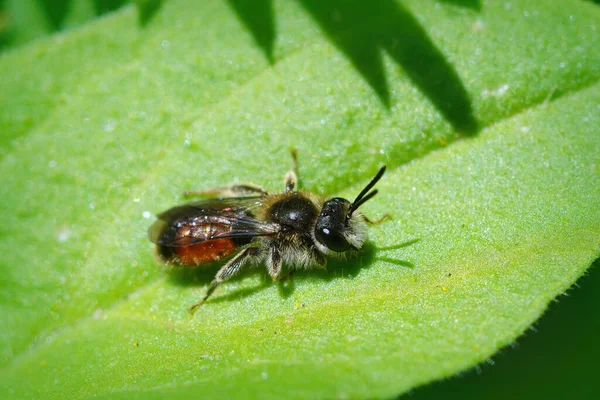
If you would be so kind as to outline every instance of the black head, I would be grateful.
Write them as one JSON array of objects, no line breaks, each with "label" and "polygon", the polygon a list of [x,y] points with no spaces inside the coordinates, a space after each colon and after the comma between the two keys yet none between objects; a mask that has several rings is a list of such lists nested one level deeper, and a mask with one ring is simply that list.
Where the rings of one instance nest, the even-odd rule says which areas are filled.
[{"label": "black head", "polygon": [[323,246],[330,250],[337,252],[344,252],[350,250],[359,250],[366,239],[366,224],[363,218],[354,216],[354,212],[363,204],[377,194],[377,190],[369,191],[381,178],[385,171],[386,167],[384,165],[366,187],[362,190],[352,204],[345,199],[337,197],[326,201],[317,220],[314,233],[317,241]]}]

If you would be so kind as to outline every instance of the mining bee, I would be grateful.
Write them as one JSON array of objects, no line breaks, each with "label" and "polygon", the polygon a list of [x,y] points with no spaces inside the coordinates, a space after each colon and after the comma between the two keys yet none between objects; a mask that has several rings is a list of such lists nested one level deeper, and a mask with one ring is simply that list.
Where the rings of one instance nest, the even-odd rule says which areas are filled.
[{"label": "mining bee", "polygon": [[197,266],[218,261],[223,258],[232,256],[219,270],[203,298],[189,309],[191,313],[205,302],[220,284],[240,272],[245,265],[264,263],[271,278],[275,281],[282,280],[282,267],[284,262],[290,271],[297,269],[326,268],[326,256],[339,256],[348,252],[359,251],[367,238],[367,224],[379,223],[386,218],[373,222],[356,210],[377,194],[377,190],[371,190],[384,174],[386,166],[382,167],[374,177],[352,202],[340,197],[324,198],[311,192],[297,189],[297,155],[293,150],[294,167],[284,177],[285,192],[277,194],[270,194],[260,187],[250,184],[238,184],[226,187],[190,192],[185,194],[214,198],[189,203],[172,208],[158,215],[157,219],[149,229],[149,239],[156,244],[156,250],[160,259],[169,265],[188,266]]}]

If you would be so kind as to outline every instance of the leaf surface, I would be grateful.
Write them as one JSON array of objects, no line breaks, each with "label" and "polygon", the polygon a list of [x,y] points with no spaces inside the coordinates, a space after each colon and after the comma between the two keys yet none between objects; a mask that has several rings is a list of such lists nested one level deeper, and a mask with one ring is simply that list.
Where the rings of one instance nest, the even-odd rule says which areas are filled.
[{"label": "leaf surface", "polygon": [[[598,8],[591,3],[551,1],[535,6],[523,1],[468,8],[449,2],[374,2],[375,11],[404,22],[403,28],[366,19],[362,27],[336,22],[357,16],[358,3],[338,4],[338,10],[318,9],[309,2],[274,2],[270,13],[261,8],[259,20],[272,18],[273,45],[258,40],[248,11],[232,2],[208,1],[198,10],[192,1],[173,0],[166,3],[141,27],[133,5],[71,31],[6,52],[0,57],[1,197],[0,255],[0,388],[10,396],[79,398],[194,397],[200,393],[215,397],[375,398],[395,396],[425,382],[446,377],[477,364],[517,338],[544,311],[551,300],[571,286],[600,253],[600,148]],[[372,219],[390,213],[392,220],[370,228],[371,241],[361,256],[344,262],[330,262],[327,271],[300,272],[283,285],[272,284],[260,268],[222,285],[193,318],[185,310],[200,298],[219,266],[195,272],[167,271],[155,266],[146,233],[154,214],[182,201],[182,190],[250,180],[276,192],[291,161],[288,151],[293,145],[299,149],[301,186],[319,193],[353,198],[383,163],[390,168],[378,186],[379,194],[362,209]],[[427,50],[406,58],[410,46],[385,39],[397,29]],[[380,54],[380,65],[364,62],[363,55]],[[383,37],[352,36],[354,32],[377,32]],[[427,80],[423,76],[430,60],[437,62]],[[462,107],[446,104],[456,95]],[[453,84],[435,86],[435,77]]]}]

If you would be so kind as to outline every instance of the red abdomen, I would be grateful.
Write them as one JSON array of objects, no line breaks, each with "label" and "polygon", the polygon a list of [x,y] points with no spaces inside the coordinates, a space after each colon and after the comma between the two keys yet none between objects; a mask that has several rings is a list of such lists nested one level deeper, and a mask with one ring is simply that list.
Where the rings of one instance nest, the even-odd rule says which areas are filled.
[{"label": "red abdomen", "polygon": [[247,209],[243,208],[220,207],[226,204],[221,200],[214,200],[175,207],[159,215],[157,219],[149,229],[148,234],[151,241],[155,243],[158,256],[167,263],[183,266],[196,266],[217,261],[233,254],[239,247],[250,243],[253,238],[250,230],[245,225],[243,229],[238,226],[242,221],[247,221],[251,217]]},{"label": "red abdomen", "polygon": [[202,242],[186,246],[181,246],[173,248],[175,254],[177,258],[177,264],[188,266],[193,266],[217,261],[232,254],[236,250],[237,246],[232,239],[220,239]]},{"label": "red abdomen", "polygon": [[227,237],[231,232],[233,226],[221,223],[215,223],[214,218],[203,216],[194,218],[188,218],[166,222],[159,220],[151,229],[151,236],[157,244],[157,252],[161,259],[168,263],[183,266],[196,266],[217,261],[230,255],[241,245],[249,243],[249,238],[233,238]]}]

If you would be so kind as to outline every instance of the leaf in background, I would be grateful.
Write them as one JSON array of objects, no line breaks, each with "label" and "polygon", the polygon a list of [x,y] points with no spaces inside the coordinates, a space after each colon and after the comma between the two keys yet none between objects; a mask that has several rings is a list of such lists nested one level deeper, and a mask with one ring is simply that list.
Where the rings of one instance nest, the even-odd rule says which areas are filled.
[{"label": "leaf in background", "polygon": [[[474,8],[434,2],[375,3],[374,7],[396,7],[399,17],[441,63],[431,67],[442,78],[456,80],[437,95],[432,84],[415,78],[416,65],[398,58],[384,37],[353,44],[345,40],[355,27],[345,24],[337,31],[303,2],[274,2],[272,58],[242,15],[246,11],[232,2],[206,1],[200,9],[193,1],[165,2],[144,26],[132,6],[79,29],[5,54],[0,59],[2,207],[0,293],[1,386],[7,395],[22,397],[190,397],[194,395],[264,397],[389,397],[479,363],[519,336],[541,314],[552,299],[568,288],[599,255],[600,213],[598,146],[599,63],[596,7],[589,3],[546,2],[543,6],[516,1],[507,5],[490,2]],[[204,291],[216,268],[194,273],[169,273],[155,266],[145,232],[154,214],[181,201],[182,189],[213,186],[232,181],[253,181],[276,191],[290,163],[288,149],[293,145],[299,149],[302,186],[319,192],[353,197],[382,163],[391,168],[379,185],[380,194],[363,208],[372,217],[390,213],[394,220],[371,229],[372,243],[361,257],[345,263],[331,263],[326,272],[300,273],[284,285],[274,285],[261,273],[250,273],[222,286],[192,319],[185,311]],[[353,53],[357,49],[383,54],[379,67],[386,78],[375,84]],[[449,103],[454,92],[480,130],[466,140]],[[367,32],[378,23],[368,19],[358,32]]]},{"label": "leaf in background", "polygon": [[[0,0],[0,50],[10,47],[17,47],[56,32],[76,27],[99,16],[115,10],[125,4],[126,0]],[[140,14],[140,21],[144,22],[151,17],[153,10],[159,6],[160,0],[135,0],[139,4]]]}]

